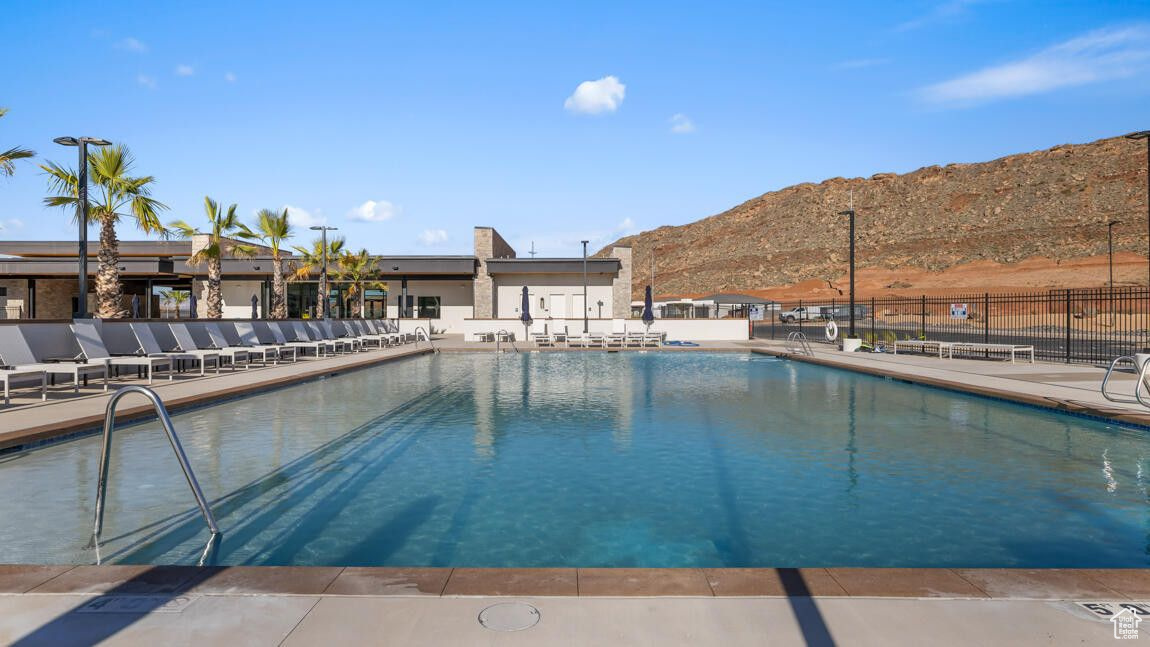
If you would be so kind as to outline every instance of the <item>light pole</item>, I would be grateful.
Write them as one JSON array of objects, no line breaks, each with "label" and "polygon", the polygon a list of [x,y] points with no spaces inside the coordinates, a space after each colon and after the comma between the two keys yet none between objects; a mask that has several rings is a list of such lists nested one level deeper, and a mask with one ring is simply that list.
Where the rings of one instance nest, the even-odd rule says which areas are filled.
[{"label": "light pole", "polygon": [[76,318],[87,318],[87,230],[89,207],[87,193],[87,148],[89,144],[96,146],[106,146],[112,143],[99,138],[87,137],[56,137],[53,142],[61,145],[78,147],[79,155],[77,191],[77,216],[79,232],[78,253],[78,283],[79,295],[77,301],[77,307]]},{"label": "light pole", "polygon": [[328,248],[326,235],[327,231],[333,231],[339,229],[335,227],[321,226],[310,226],[311,230],[321,231],[322,262],[320,286],[321,312],[321,318],[325,319],[329,318],[329,304],[327,280],[328,280],[328,261],[327,256]]},{"label": "light pole", "polygon": [[850,241],[849,264],[849,283],[850,301],[849,338],[855,338],[855,210],[852,208],[845,211],[839,212],[839,215],[845,215],[849,216]]},{"label": "light pole", "polygon": [[589,330],[588,317],[589,305],[587,301],[588,296],[587,281],[587,246],[589,242],[588,240],[582,240],[581,242],[583,249],[583,286],[584,306],[583,311],[584,325],[583,332],[586,336]]},{"label": "light pole", "polygon": [[1126,138],[1132,140],[1146,140],[1147,148],[1147,212],[1148,234],[1148,287],[1150,287],[1150,131],[1139,131],[1126,135]]}]

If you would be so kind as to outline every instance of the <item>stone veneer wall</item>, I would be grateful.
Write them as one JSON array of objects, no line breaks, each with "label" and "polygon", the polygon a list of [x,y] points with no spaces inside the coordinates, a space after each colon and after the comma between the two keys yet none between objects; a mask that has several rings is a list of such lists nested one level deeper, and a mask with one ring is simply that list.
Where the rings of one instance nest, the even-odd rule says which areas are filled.
[{"label": "stone veneer wall", "polygon": [[612,281],[612,314],[614,318],[629,318],[631,314],[632,272],[632,250],[630,246],[621,246],[617,245],[611,249],[611,256],[620,260],[620,270],[617,276]]},{"label": "stone veneer wall", "polygon": [[475,255],[478,259],[478,267],[474,283],[474,318],[488,319],[494,317],[494,286],[492,277],[487,272],[487,260],[491,258],[516,258],[516,251],[491,227],[476,227],[474,231],[474,243]]}]

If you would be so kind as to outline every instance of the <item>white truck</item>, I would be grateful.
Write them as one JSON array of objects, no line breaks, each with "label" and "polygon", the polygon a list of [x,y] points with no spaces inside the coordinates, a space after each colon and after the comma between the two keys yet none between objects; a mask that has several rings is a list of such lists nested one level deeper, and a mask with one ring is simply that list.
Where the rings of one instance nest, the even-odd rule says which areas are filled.
[{"label": "white truck", "polygon": [[823,306],[804,306],[800,307],[795,307],[786,311],[780,311],[779,316],[780,322],[787,323],[792,323],[800,321],[819,320],[825,318]]}]

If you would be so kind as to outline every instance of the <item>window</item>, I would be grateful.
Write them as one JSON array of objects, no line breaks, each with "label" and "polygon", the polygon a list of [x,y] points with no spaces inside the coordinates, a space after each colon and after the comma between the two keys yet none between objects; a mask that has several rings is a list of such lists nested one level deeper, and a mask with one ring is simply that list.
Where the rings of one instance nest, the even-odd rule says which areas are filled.
[{"label": "window", "polygon": [[0,297],[6,297],[8,296],[7,291],[7,287],[0,287]]},{"label": "window", "polygon": [[438,319],[440,316],[441,298],[437,296],[420,296],[417,303],[418,309],[417,318]]}]

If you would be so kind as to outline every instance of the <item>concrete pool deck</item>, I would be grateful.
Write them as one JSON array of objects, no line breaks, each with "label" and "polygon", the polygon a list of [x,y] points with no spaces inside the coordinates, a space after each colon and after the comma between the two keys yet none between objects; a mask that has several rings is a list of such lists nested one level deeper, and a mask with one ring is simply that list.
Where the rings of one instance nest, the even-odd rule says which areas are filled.
[{"label": "concrete pool deck", "polygon": [[[384,643],[415,645],[470,644],[500,645],[605,644],[691,645],[832,644],[1018,644],[1053,643],[1109,644],[1114,638],[1110,616],[1150,596],[1150,570],[816,569],[422,569],[286,567],[0,566],[0,642],[22,645],[119,644],[205,644],[298,645]],[[539,611],[539,623],[520,632],[485,629],[477,620],[482,609],[501,603],[527,603]]]}]

